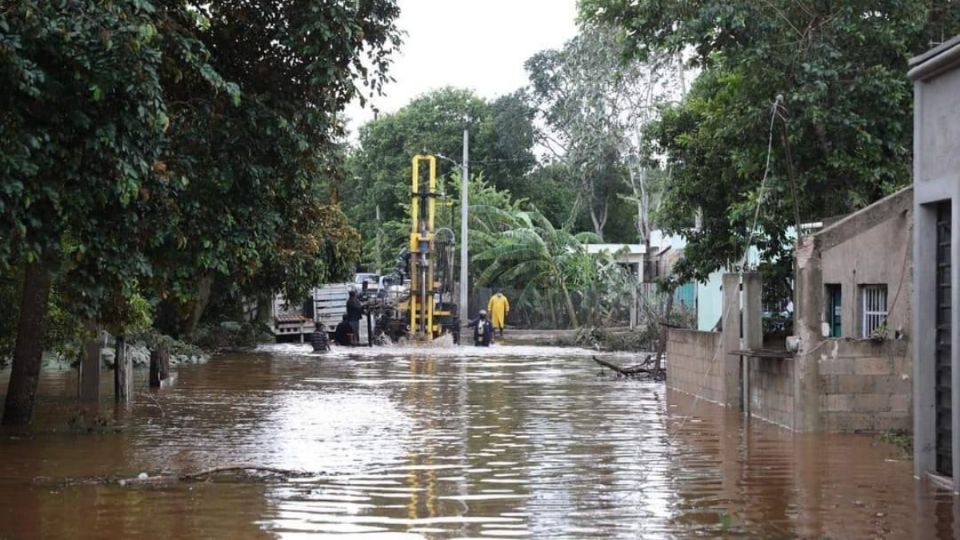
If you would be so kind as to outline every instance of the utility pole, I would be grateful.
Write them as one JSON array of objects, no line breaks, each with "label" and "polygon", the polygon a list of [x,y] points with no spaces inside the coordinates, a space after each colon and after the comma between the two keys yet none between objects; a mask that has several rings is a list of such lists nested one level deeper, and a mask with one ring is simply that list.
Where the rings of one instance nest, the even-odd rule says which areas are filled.
[{"label": "utility pole", "polygon": [[459,316],[461,320],[469,319],[468,284],[468,210],[469,203],[468,194],[469,169],[468,165],[469,147],[469,140],[468,129],[463,130],[463,147],[461,189],[461,227],[460,236],[461,240],[460,251],[460,297]]},{"label": "utility pole", "polygon": [[376,241],[376,257],[377,273],[383,273],[383,268],[381,246],[382,228],[380,210],[379,204],[376,204],[376,211],[377,232]]}]

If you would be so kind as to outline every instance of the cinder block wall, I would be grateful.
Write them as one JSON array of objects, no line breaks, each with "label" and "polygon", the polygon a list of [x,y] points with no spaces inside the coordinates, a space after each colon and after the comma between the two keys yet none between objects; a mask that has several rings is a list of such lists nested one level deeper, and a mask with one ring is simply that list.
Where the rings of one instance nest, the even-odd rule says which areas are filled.
[{"label": "cinder block wall", "polygon": [[751,414],[756,417],[789,429],[795,429],[794,414],[794,359],[758,358],[750,358],[750,392]]},{"label": "cinder block wall", "polygon": [[[865,340],[829,339],[819,349],[819,399],[820,429],[829,432],[877,432],[893,429],[912,430],[912,354],[907,342],[888,340],[878,343]],[[723,355],[721,333],[679,329],[669,329],[667,346],[667,387],[713,402],[724,403]],[[754,417],[791,429],[796,429],[795,399],[795,359],[752,358],[750,368],[750,393],[751,413]]]},{"label": "cinder block wall", "polygon": [[888,340],[878,343],[863,340],[831,339],[824,343],[819,363],[820,385],[820,410],[823,431],[847,432],[860,431],[883,431],[893,429],[912,431],[912,356],[907,342]]},{"label": "cinder block wall", "polygon": [[724,356],[721,346],[721,333],[669,328],[666,352],[667,387],[714,402],[723,403],[723,366]]}]

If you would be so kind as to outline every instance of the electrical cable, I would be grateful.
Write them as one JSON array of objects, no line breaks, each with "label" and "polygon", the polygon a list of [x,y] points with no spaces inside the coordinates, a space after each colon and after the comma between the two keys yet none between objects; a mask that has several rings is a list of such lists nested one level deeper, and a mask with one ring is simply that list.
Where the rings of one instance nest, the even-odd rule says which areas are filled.
[{"label": "electrical cable", "polygon": [[[772,153],[772,148],[775,122],[779,114],[779,108],[783,101],[783,94],[778,94],[770,108],[771,114],[768,132],[768,145],[764,172],[761,182],[754,213],[753,221],[740,265],[742,270],[746,266],[751,245],[756,232],[760,211],[764,198],[764,189],[769,176]],[[718,358],[723,347],[721,346],[715,349],[707,370],[703,375],[700,381],[700,387],[703,387],[703,383],[711,376],[714,368],[719,363]],[[725,306],[725,311],[721,317],[721,321],[729,320],[731,306]],[[694,393],[693,408],[704,398]],[[683,428],[689,415],[684,417],[676,428]],[[822,342],[818,346],[803,354],[812,354],[826,342]],[[742,273],[741,275],[741,286],[742,284]]]},{"label": "electrical cable", "polygon": [[[783,95],[778,93],[771,107],[771,116],[769,125],[768,146],[764,173],[761,181],[751,229],[747,241],[743,257],[740,264],[741,268],[745,268],[748,260],[751,245],[756,232],[760,210],[763,202],[765,193],[764,190],[769,175],[772,152],[772,147],[775,121],[778,115],[779,107],[783,100]],[[795,233],[799,236],[799,230]]]}]

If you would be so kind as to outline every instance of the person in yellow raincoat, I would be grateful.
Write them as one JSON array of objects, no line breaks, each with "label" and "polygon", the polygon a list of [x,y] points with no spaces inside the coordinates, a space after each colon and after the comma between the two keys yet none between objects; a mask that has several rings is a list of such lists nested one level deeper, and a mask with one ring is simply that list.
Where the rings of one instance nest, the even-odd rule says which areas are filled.
[{"label": "person in yellow raincoat", "polygon": [[488,301],[488,310],[493,329],[499,331],[499,334],[502,338],[506,318],[509,312],[510,306],[507,297],[498,289],[494,295]]}]

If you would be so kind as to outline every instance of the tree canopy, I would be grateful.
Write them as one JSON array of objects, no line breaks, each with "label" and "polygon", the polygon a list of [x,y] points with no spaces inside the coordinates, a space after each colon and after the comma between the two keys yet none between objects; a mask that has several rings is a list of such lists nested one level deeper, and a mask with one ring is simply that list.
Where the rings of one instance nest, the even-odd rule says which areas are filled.
[{"label": "tree canopy", "polygon": [[[444,175],[459,169],[462,156],[463,129],[470,132],[470,173],[481,175],[495,187],[512,190],[536,163],[532,153],[533,141],[532,112],[519,94],[507,95],[490,103],[466,90],[444,88],[417,98],[395,113],[382,116],[360,128],[358,146],[351,156],[350,177],[345,180],[342,194],[350,216],[359,226],[370,252],[378,229],[385,222],[405,222],[410,188],[410,163],[413,156],[424,151],[444,156],[438,163],[438,174]],[[401,235],[392,235],[380,244],[387,252],[380,255],[389,261],[405,240]],[[380,223],[376,220],[379,207]]]},{"label": "tree canopy", "polygon": [[356,234],[329,197],[331,180],[343,174],[333,140],[343,132],[337,113],[365,88],[376,93],[385,80],[390,56],[400,42],[394,22],[399,12],[395,0],[327,1],[156,2],[133,0],[91,2],[25,0],[3,3],[0,18],[0,174],[0,279],[21,292],[13,367],[4,422],[29,422],[52,286],[58,291],[54,305],[83,320],[121,329],[143,319],[143,298],[167,307],[169,329],[190,331],[217,290],[248,295],[282,289],[293,296],[322,280],[351,272],[356,255]]},{"label": "tree canopy", "polygon": [[[646,59],[663,51],[692,54],[692,62],[704,68],[684,102],[668,108],[651,132],[655,140],[654,155],[665,156],[671,172],[660,215],[665,229],[686,234],[690,243],[680,270],[687,277],[705,278],[710,271],[726,264],[737,265],[750,237],[755,207],[761,203],[757,243],[769,259],[784,254],[787,226],[795,224],[789,174],[793,170],[800,222],[850,212],[909,182],[912,115],[911,86],[905,75],[908,59],[944,37],[960,33],[960,13],[950,1],[842,2],[723,2],[712,0],[684,2],[581,0],[581,15],[591,24],[611,24],[624,32],[627,56]],[[762,188],[772,118],[774,116],[771,165],[767,182]],[[703,228],[692,230],[695,213],[702,213]],[[778,94],[783,100],[773,109]]]}]

